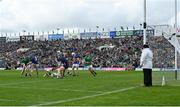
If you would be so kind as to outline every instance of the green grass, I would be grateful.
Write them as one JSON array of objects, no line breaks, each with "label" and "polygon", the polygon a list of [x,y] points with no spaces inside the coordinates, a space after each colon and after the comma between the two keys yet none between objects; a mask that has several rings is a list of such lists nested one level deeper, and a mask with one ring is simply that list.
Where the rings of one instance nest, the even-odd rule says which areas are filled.
[{"label": "green grass", "polygon": [[20,78],[20,72],[16,71],[0,71],[0,106],[34,106],[38,105],[53,106],[180,106],[180,82],[178,81],[169,82],[166,86],[160,86],[162,73],[154,72],[153,75],[155,86],[148,88],[142,86],[143,82],[143,76],[142,72],[134,72],[130,71],[122,72],[105,72],[99,71],[97,77],[93,78],[88,72],[82,71],[79,77],[75,77],[69,76],[63,79],[50,78],[46,78],[42,77],[43,72],[39,73],[42,75],[38,78],[34,77]]}]

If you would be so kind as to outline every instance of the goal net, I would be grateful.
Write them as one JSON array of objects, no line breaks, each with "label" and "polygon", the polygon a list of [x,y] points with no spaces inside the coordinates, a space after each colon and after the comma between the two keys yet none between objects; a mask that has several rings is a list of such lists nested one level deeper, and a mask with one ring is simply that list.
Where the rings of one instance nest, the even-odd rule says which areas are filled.
[{"label": "goal net", "polygon": [[[154,58],[153,61],[153,67],[159,69],[154,70],[153,73],[153,84],[158,85],[180,85],[180,81],[178,81],[180,78],[180,44],[178,40],[175,36],[173,27],[172,27],[169,25],[156,25],[155,26],[151,26],[147,27],[150,29],[154,29],[155,31],[155,36],[148,36],[147,39],[148,43],[153,51]],[[178,64],[177,68],[178,68],[176,72],[175,68],[175,46],[178,52],[177,57]],[[176,78],[177,76],[177,80]]]}]

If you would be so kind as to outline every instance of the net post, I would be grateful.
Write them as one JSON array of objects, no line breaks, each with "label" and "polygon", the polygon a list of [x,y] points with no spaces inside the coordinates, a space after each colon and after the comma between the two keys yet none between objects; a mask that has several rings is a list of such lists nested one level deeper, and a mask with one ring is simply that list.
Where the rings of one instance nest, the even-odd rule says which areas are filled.
[{"label": "net post", "polygon": [[175,71],[175,80],[177,80],[177,68]]},{"label": "net post", "polygon": [[[177,39],[177,0],[175,0],[175,27],[174,25],[175,29],[175,36]],[[175,80],[177,80],[177,48],[175,46]],[[177,46],[177,42],[176,40],[176,44]]]}]

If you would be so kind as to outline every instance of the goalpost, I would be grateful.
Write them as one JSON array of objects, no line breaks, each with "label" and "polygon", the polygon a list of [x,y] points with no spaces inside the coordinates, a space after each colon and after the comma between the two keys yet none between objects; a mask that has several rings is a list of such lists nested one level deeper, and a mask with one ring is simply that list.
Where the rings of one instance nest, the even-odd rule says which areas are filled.
[{"label": "goalpost", "polygon": [[[163,84],[161,85],[165,85],[166,81],[179,80],[179,74],[178,70],[179,66],[178,60],[180,57],[180,44],[178,39],[177,38],[177,18],[177,0],[173,0],[175,1],[175,24],[174,28],[168,25],[162,25],[148,26],[147,28],[146,19],[146,0],[144,0],[144,32],[146,32],[146,30],[148,27],[157,31],[155,32],[160,32],[159,37],[154,38],[156,40],[150,40],[153,39],[153,38],[149,37],[146,37],[146,33],[144,33],[143,40],[144,41],[143,43],[145,44],[147,40],[149,45],[150,44],[155,52],[154,52],[155,57],[153,58],[156,58],[154,62],[153,62],[155,66],[158,66],[158,63],[161,69],[161,71],[165,71],[163,72],[161,83]],[[154,43],[152,42],[155,41]],[[165,72],[166,71],[167,69],[167,72]],[[156,80],[155,78],[154,80]]]},{"label": "goalpost", "polygon": [[[148,26],[147,29],[154,29],[155,31],[155,36],[153,37],[147,36],[147,39],[148,43],[152,49],[154,54],[153,64],[154,68],[160,68],[158,72],[153,72],[153,83],[159,85],[180,85],[180,81],[176,81],[179,80],[180,80],[180,71],[179,73],[180,67],[180,39],[176,38],[175,33],[174,35],[175,30],[172,26],[168,25],[151,25],[153,26]],[[175,47],[177,51],[177,68],[176,70],[175,61]]]}]

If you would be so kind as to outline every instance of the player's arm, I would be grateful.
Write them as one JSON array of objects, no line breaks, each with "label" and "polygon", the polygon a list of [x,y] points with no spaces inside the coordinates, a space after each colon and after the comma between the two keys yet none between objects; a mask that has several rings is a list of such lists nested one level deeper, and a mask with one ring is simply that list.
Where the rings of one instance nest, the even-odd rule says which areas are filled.
[{"label": "player's arm", "polygon": [[82,59],[81,61],[82,65],[85,65],[86,62],[85,59]]}]

